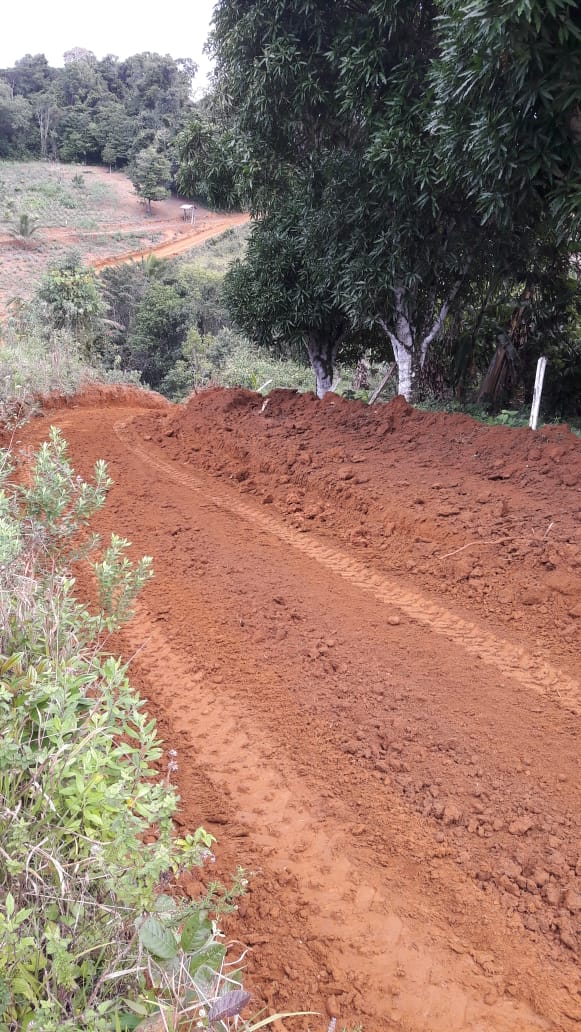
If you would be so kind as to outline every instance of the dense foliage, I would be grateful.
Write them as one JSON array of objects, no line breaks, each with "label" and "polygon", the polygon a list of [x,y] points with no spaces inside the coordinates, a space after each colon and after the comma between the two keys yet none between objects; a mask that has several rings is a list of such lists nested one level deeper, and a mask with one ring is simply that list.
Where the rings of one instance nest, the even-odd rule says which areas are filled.
[{"label": "dense foliage", "polygon": [[52,68],[42,54],[24,56],[11,68],[0,69],[0,157],[17,159],[29,157],[56,158],[66,161],[102,163],[111,166],[125,166],[141,151],[152,146],[175,165],[174,145],[176,133],[184,126],[193,106],[191,90],[197,66],[189,59],[178,59],[151,53],[136,54],[122,61],[111,54],[99,61],[88,49],[77,48],[65,54],[64,68]]},{"label": "dense foliage", "polygon": [[581,225],[581,164],[578,157],[581,138],[581,10],[576,0],[531,0],[523,2],[480,0],[444,0],[438,27],[439,54],[431,72],[435,94],[431,124],[447,161],[475,199],[484,218],[502,224],[520,225],[546,213],[555,219],[565,237],[579,232]]},{"label": "dense foliage", "polygon": [[[173,400],[182,400],[194,389],[212,383],[258,389],[263,383],[306,390],[313,387],[313,374],[300,354],[285,357],[275,342],[257,349],[241,334],[233,331],[224,288],[225,270],[246,249],[246,227],[214,237],[191,255],[175,260],[159,260],[153,255],[143,262],[108,268],[97,277],[73,252],[49,266],[30,302],[13,300],[3,326],[3,346],[0,350],[0,420],[10,423],[26,416],[37,404],[39,396],[54,390],[69,394],[88,381],[141,383],[155,388]],[[347,374],[344,386],[348,389],[351,377]]]},{"label": "dense foliage", "polygon": [[[74,474],[63,438],[55,428],[34,458],[24,486],[14,474],[10,453],[0,449],[0,731],[2,742],[0,769],[0,1030],[38,1027],[47,1032],[131,1028],[162,1010],[164,1028],[177,1028],[185,1008],[211,1003],[233,1016],[248,1000],[230,967],[228,981],[221,973],[226,953],[207,911],[227,905],[241,888],[240,882],[219,900],[211,897],[181,907],[159,890],[182,866],[201,862],[212,840],[202,829],[179,840],[173,822],[178,797],[168,777],[160,780],[158,766],[163,750],[155,727],[129,683],[125,664],[104,652],[104,639],[130,617],[136,595],[152,572],[148,557],[132,564],[125,554],[129,543],[114,535],[106,548],[89,531],[89,520],[103,504],[110,482],[104,462],[97,463],[92,482]],[[91,611],[75,597],[72,567],[89,562],[98,588],[99,603]],[[231,989],[239,989],[234,1008]],[[174,754],[168,772],[177,769]]]},{"label": "dense foliage", "polygon": [[145,383],[156,390],[175,395],[175,376],[173,371],[177,361],[183,364],[184,352],[192,358],[191,376],[188,389],[193,386],[195,373],[192,347],[198,356],[215,350],[215,337],[231,323],[221,295],[223,274],[206,268],[196,261],[160,261],[152,257],[142,264],[124,265],[105,270],[99,279],[109,319],[96,345],[100,359],[108,368],[139,369]]},{"label": "dense foliage", "polygon": [[[573,357],[574,377],[581,371],[574,315],[575,271],[572,265],[579,160],[578,105],[579,16],[570,0],[556,1],[545,19],[533,0],[518,5],[490,0],[435,0],[419,5],[397,0],[377,0],[364,6],[352,0],[292,0],[280,5],[258,0],[222,0],[216,5],[211,46],[216,62],[215,94],[206,115],[199,114],[182,136],[179,181],[185,190],[204,189],[214,203],[247,203],[257,220],[247,260],[230,277],[229,301],[236,320],[257,340],[286,338],[289,349],[302,340],[317,373],[319,394],[329,390],[337,348],[368,350],[368,333],[398,364],[400,391],[410,398],[433,384],[437,345],[455,329],[464,339],[495,310],[505,314],[496,336],[522,352],[513,366],[529,370],[534,330],[553,312],[551,325]],[[518,313],[534,298],[535,316],[523,320]],[[502,138],[486,132],[487,119],[502,129]],[[458,368],[475,368],[461,359]],[[476,48],[470,45],[476,25]]]}]

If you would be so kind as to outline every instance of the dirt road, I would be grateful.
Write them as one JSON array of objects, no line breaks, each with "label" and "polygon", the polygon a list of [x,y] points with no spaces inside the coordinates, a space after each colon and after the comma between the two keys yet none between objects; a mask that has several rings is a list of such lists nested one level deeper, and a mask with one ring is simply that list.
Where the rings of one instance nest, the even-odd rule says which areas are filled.
[{"label": "dirt road", "polygon": [[[535,1029],[572,1031],[581,1027],[581,784],[579,776],[581,534],[578,523],[581,443],[562,428],[539,433],[481,427],[467,418],[413,413],[402,400],[373,410],[331,398],[324,403],[275,391],[267,402],[248,391],[208,391],[185,407],[140,408],[139,394],[95,395],[34,422],[22,437],[28,443],[42,439],[50,422],[62,425],[80,472],[104,456],[116,481],[100,526],[129,536],[137,553],[153,554],[157,574],[121,644],[168,747],[177,749],[184,828],[205,824],[218,838],[216,874],[226,878],[238,862],[252,873],[250,892],[228,924],[228,935],[249,947],[249,980],[257,999],[272,1009],[316,1009],[322,1017],[289,1021],[288,1028],[323,1032],[336,1014],[339,1028],[417,1032],[528,1032]],[[194,897],[203,885],[194,874],[182,886]]]},{"label": "dirt road", "polygon": [[93,259],[90,264],[98,271],[107,268],[141,260],[153,255],[160,259],[173,257],[188,251],[223,233],[227,230],[246,224],[249,220],[248,216],[244,214],[219,215],[215,213],[210,213],[201,218],[196,226],[190,226],[172,234],[172,238],[142,249],[100,259]]}]

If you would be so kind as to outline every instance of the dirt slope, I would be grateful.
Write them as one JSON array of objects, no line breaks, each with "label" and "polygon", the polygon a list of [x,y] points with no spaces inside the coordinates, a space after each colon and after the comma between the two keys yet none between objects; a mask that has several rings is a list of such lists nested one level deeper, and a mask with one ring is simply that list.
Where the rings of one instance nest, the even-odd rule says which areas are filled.
[{"label": "dirt slope", "polygon": [[[331,397],[324,403],[278,391],[267,400],[245,391],[210,391],[182,407],[138,408],[139,394],[88,397],[82,407],[52,412],[25,432],[25,443],[42,438],[50,422],[62,425],[81,471],[105,456],[116,483],[101,524],[131,537],[137,552],[153,554],[157,575],[121,645],[169,747],[177,749],[184,827],[203,823],[219,838],[217,873],[226,876],[238,861],[253,872],[251,890],[228,927],[232,937],[251,947],[248,966],[256,997],[275,1009],[319,1009],[326,1017],[289,1022],[288,1028],[324,1030],[330,1014],[349,1028],[360,1021],[367,1032],[507,1032],[581,1028],[581,840],[579,759],[581,534],[578,521],[581,445],[566,429],[532,432],[485,428],[464,417],[429,416],[411,411],[402,400],[372,411]],[[202,883],[192,875],[183,885],[195,897]]]},{"label": "dirt slope", "polygon": [[[57,191],[57,199],[50,213],[45,213],[46,222],[31,241],[14,239],[0,219],[0,316],[4,314],[5,303],[13,296],[30,297],[45,269],[72,248],[79,253],[83,261],[97,270],[142,259],[152,254],[164,259],[183,253],[232,228],[248,222],[248,215],[213,211],[200,204],[196,205],[196,221],[193,226],[183,219],[182,198],[171,196],[153,203],[151,215],[146,217],[144,205],[137,196],[129,178],[123,172],[110,172],[99,166],[58,165],[36,162],[22,165],[22,181],[17,181],[25,211],[28,197],[35,211],[38,198],[44,198],[43,188],[51,186]],[[63,207],[62,191],[68,187],[73,193],[72,207]],[[88,189],[76,190],[72,178],[82,174]]]}]

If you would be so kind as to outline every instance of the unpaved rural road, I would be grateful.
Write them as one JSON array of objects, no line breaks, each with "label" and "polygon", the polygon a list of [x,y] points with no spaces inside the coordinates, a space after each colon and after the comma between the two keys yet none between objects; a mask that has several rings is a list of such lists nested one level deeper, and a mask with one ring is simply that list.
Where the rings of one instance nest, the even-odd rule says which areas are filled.
[{"label": "unpaved rural road", "polygon": [[208,219],[200,219],[198,224],[183,230],[181,235],[174,239],[166,240],[142,249],[104,258],[92,259],[90,263],[96,271],[141,260],[153,255],[160,259],[173,257],[186,252],[227,231],[245,224],[249,221],[249,215],[237,213],[215,217],[213,221],[208,225]]},{"label": "unpaved rural road", "polygon": [[[40,442],[52,422],[63,427],[77,469],[85,475],[98,457],[106,458],[115,484],[98,528],[129,536],[137,554],[153,554],[156,574],[119,646],[131,661],[133,683],[146,697],[168,748],[177,749],[184,828],[202,824],[218,837],[216,868],[201,877],[228,876],[240,862],[251,874],[250,892],[228,924],[228,935],[249,947],[248,980],[257,1000],[272,1010],[320,1010],[321,1018],[292,1019],[285,1028],[324,1032],[335,1014],[339,1029],[362,1025],[366,1032],[522,1032],[581,1029],[581,831],[579,634],[580,536],[578,518],[581,443],[565,430],[539,434],[482,427],[465,418],[413,414],[401,400],[376,410],[329,399],[325,404],[275,391],[266,409],[260,397],[244,391],[210,391],[185,406],[142,407],[139,393],[101,391],[34,421],[20,437],[25,444]],[[203,887],[194,873],[182,885],[194,897]]]}]

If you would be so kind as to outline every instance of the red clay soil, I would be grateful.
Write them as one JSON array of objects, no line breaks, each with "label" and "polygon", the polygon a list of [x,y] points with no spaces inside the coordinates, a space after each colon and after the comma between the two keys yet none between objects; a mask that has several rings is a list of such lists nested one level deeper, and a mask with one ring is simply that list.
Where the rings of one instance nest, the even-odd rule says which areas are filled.
[{"label": "red clay soil", "polygon": [[136,685],[147,698],[168,748],[177,749],[183,827],[205,826],[218,838],[216,868],[184,878],[183,889],[195,897],[209,878],[228,876],[239,862],[252,874],[248,895],[226,925],[229,937],[249,947],[247,980],[257,1001],[272,1010],[319,1010],[322,1016],[285,1021],[284,1028],[325,1032],[330,1015],[338,1017],[338,1028],[419,1032],[519,1032],[581,1029],[581,781],[579,776],[581,579],[581,442],[563,427],[536,432],[482,426],[468,418],[414,412],[402,399],[371,409],[330,396],[324,402],[278,390],[266,400],[250,391],[211,390],[178,407],[151,399],[146,411],[139,395],[94,398],[37,420],[20,436],[27,445],[44,437],[51,422],[62,426],[80,472],[104,456],[116,483],[100,525],[130,537],[138,554],[153,554],[157,574],[121,643]]}]

